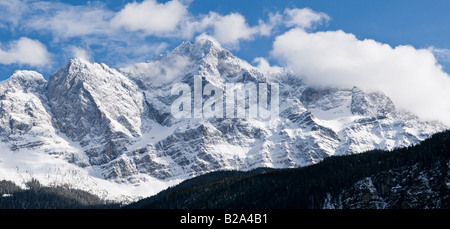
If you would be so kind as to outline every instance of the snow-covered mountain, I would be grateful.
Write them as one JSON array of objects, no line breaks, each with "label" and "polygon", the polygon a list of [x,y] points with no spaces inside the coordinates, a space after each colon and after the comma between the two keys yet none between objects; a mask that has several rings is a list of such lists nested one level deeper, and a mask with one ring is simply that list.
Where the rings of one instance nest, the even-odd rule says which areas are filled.
[{"label": "snow-covered mountain", "polygon": [[[263,72],[233,55],[211,40],[204,39],[194,42],[185,42],[170,53],[161,56],[155,60],[116,70],[103,64],[90,63],[81,59],[73,59],[46,80],[38,73],[30,71],[18,71],[0,85],[0,178],[21,183],[33,177],[45,185],[64,185],[89,191],[109,199],[129,200],[150,195],[190,177],[217,170],[230,169],[246,170],[262,167],[291,168],[316,163],[329,156],[359,153],[376,148],[388,150],[417,143],[434,133],[446,129],[444,125],[438,122],[424,121],[409,112],[398,109],[388,97],[379,92],[365,92],[357,88],[339,89],[335,88],[319,89],[309,87],[287,70],[281,69],[276,72]],[[176,119],[171,115],[170,108],[177,96],[171,95],[171,88],[176,83],[194,84],[194,75],[202,76],[203,81],[223,89],[227,83],[279,83],[279,117],[270,120],[227,118],[191,119]]]}]

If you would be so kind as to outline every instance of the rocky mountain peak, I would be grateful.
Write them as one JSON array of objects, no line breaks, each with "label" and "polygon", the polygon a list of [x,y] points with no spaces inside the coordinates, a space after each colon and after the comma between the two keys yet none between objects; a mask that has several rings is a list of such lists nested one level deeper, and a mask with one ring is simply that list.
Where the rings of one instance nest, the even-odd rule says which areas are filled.
[{"label": "rocky mountain peak", "polygon": [[382,93],[380,92],[372,92],[366,93],[361,90],[355,86],[352,90],[352,97],[351,110],[353,114],[362,115],[366,115],[384,117],[388,114],[390,114],[396,110],[395,106],[391,99]]},{"label": "rocky mountain peak", "polygon": [[180,55],[186,55],[190,56],[194,60],[198,60],[209,57],[212,58],[224,58],[232,56],[232,55],[228,50],[224,49],[216,42],[210,39],[206,38],[202,38],[194,42],[184,42],[176,48],[174,49],[173,53]]},{"label": "rocky mountain peak", "polygon": [[160,56],[154,60],[129,66],[125,68],[121,68],[120,72],[132,79],[136,81],[141,88],[150,88],[159,87],[162,85],[172,84],[178,82],[193,84],[193,75],[200,75],[206,81],[218,87],[222,87],[225,82],[238,82],[253,81],[257,78],[263,78],[263,74],[245,61],[234,56],[227,50],[223,48],[216,42],[210,39],[200,39],[194,42],[184,42],[177,47],[171,52]]},{"label": "rocky mountain peak", "polygon": [[53,84],[54,81],[58,84],[71,84],[79,82],[90,81],[98,81],[105,80],[109,75],[116,76],[120,75],[117,70],[111,68],[104,64],[92,63],[88,61],[81,58],[73,58],[68,61],[65,66],[50,76],[49,80],[49,84]]},{"label": "rocky mountain peak", "polygon": [[3,88],[7,91],[19,91],[28,92],[35,91],[41,88],[46,82],[46,81],[43,76],[39,73],[34,71],[21,70],[19,71],[15,71],[11,77],[5,81],[4,80],[0,86],[1,87],[5,87]]}]

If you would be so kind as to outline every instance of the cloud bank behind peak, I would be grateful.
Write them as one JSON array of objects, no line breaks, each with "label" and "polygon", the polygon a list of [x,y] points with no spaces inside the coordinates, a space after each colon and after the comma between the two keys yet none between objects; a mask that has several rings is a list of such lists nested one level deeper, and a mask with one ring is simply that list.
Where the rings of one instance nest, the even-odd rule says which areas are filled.
[{"label": "cloud bank behind peak", "polygon": [[331,87],[349,88],[356,86],[366,90],[381,91],[388,95],[398,107],[406,109],[427,120],[438,120],[450,126],[450,76],[444,72],[431,51],[427,49],[417,49],[409,45],[393,47],[370,39],[359,40],[352,34],[341,31],[307,32],[301,28],[294,28],[276,37],[271,55],[282,62],[309,85],[322,88]]}]

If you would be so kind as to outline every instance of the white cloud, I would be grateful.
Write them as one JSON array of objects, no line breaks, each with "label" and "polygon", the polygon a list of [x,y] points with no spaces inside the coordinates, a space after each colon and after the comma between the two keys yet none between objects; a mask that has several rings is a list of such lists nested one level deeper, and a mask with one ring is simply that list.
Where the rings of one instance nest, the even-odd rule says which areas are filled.
[{"label": "white cloud", "polygon": [[220,15],[214,12],[201,16],[200,19],[193,19],[191,18],[181,26],[183,37],[189,37],[198,32],[202,33],[206,33],[214,37],[222,44],[229,47],[236,48],[241,40],[253,40],[257,36],[270,36],[276,28],[284,22],[289,27],[297,27],[305,29],[313,28],[314,26],[327,21],[331,18],[324,13],[314,11],[308,8],[300,9],[295,8],[293,9],[286,9],[283,14],[277,13],[270,13],[269,16],[268,21],[260,20],[258,21],[258,25],[250,26],[247,22],[244,16],[238,13],[232,13],[225,15]]},{"label": "white cloud", "polygon": [[141,45],[136,47],[136,50],[130,50],[130,52],[132,52],[137,55],[145,55],[150,53],[154,55],[159,55],[161,54],[167,49],[168,45],[167,43],[163,42],[159,43],[143,44]]},{"label": "white cloud", "polygon": [[114,27],[123,27],[131,31],[143,31],[150,35],[154,35],[159,36],[160,33],[167,33],[176,31],[180,23],[187,16],[187,5],[185,5],[179,1],[175,0],[169,1],[165,3],[158,3],[154,0],[147,0],[141,3],[134,2],[127,4],[122,10],[115,15],[111,22]]},{"label": "white cloud", "polygon": [[199,33],[203,34],[207,34],[228,48],[237,48],[241,40],[253,40],[257,36],[269,36],[277,25],[281,24],[282,17],[279,13],[269,14],[269,18],[268,22],[261,20],[258,21],[258,25],[250,26],[247,22],[244,16],[238,13],[232,13],[225,15],[221,15],[215,12],[211,12],[207,15],[203,15],[197,18],[191,17],[189,20],[185,21],[181,27],[181,37],[190,39],[195,34]]},{"label": "white cloud", "polygon": [[236,13],[232,13],[225,16],[220,17],[215,21],[213,25],[214,29],[214,36],[220,42],[224,44],[229,44],[233,45],[237,44],[241,40],[249,40],[253,38],[253,36],[259,31],[255,27],[251,27],[247,24],[245,18],[241,15]]},{"label": "white cloud", "polygon": [[166,83],[172,81],[175,77],[179,76],[185,72],[186,68],[190,62],[189,58],[185,56],[176,55],[169,53],[168,55],[161,59],[156,60],[145,63],[140,63],[124,68],[120,69],[123,73],[139,78],[145,82],[154,83]]},{"label": "white cloud", "polygon": [[314,27],[313,26],[330,20],[330,17],[326,14],[322,12],[316,12],[308,8],[303,8],[301,9],[295,8],[293,9],[287,9],[285,10],[286,20],[285,24],[289,27],[297,27],[305,29],[309,29]]},{"label": "white cloud", "polygon": [[411,46],[398,46],[394,48],[370,39],[358,40],[354,35],[340,31],[332,31],[308,33],[301,29],[295,28],[277,37],[273,46],[272,55],[282,61],[304,80],[307,84],[318,87],[335,87],[348,88],[356,86],[366,90],[374,90],[381,91],[388,95],[394,102],[398,106],[409,110],[423,118],[439,120],[450,126],[450,76],[444,72],[431,51],[424,49],[416,49]]},{"label": "white cloud", "polygon": [[50,64],[50,55],[47,50],[45,46],[41,42],[24,37],[20,38],[21,39],[9,42],[8,49],[0,48],[0,64],[24,64],[32,66],[36,66],[41,67]]},{"label": "white cloud", "polygon": [[427,49],[432,52],[436,57],[439,61],[446,62],[450,62],[450,49],[442,49],[431,46]]},{"label": "white cloud", "polygon": [[253,60],[252,63],[256,64],[256,68],[261,72],[265,74],[266,76],[271,77],[278,75],[282,72],[282,68],[278,66],[271,66],[268,61],[268,60],[262,57],[258,57]]},{"label": "white cloud", "polygon": [[211,36],[206,34],[207,33],[203,33],[201,34],[195,38],[195,41],[208,40],[212,41],[216,46],[221,47],[221,45],[217,39]]},{"label": "white cloud", "polygon": [[108,35],[114,32],[109,25],[109,20],[113,17],[114,13],[106,9],[102,5],[76,6],[51,2],[35,2],[29,6],[30,15],[24,21],[23,26],[25,29],[41,31],[48,31],[52,33],[55,40],[76,37],[80,37],[88,35]]},{"label": "white cloud", "polygon": [[73,46],[71,48],[72,56],[75,58],[79,58],[88,61],[92,61],[92,57],[90,53],[85,49],[79,47]]},{"label": "white cloud", "polygon": [[269,16],[269,20],[268,22],[264,22],[264,21],[260,19],[259,21],[258,28],[259,34],[264,36],[268,36],[272,35],[273,31],[278,25],[282,24],[283,20],[283,16],[280,13],[276,12],[278,13],[270,13]]},{"label": "white cloud", "polygon": [[8,25],[11,25],[13,29],[14,27],[18,26],[19,22],[21,19],[27,8],[25,4],[22,1],[18,0],[0,0],[0,22],[4,20],[4,24],[0,23],[0,27],[7,28],[8,28]]},{"label": "white cloud", "polygon": [[[134,2],[126,4],[124,8],[116,12],[111,10],[107,9],[105,4],[98,2],[90,3],[86,5],[72,5],[64,3],[39,1],[28,2],[21,7],[14,7],[14,11],[17,11],[18,19],[22,21],[20,28],[42,32],[47,31],[53,34],[54,40],[58,41],[62,39],[75,38],[84,38],[88,36],[101,36],[118,41],[126,41],[131,37],[139,37],[144,38],[145,36],[168,37],[177,37],[180,33],[180,22],[187,19],[187,8],[188,6],[177,0],[169,1],[165,3],[159,3],[155,0],[147,0],[140,3]],[[0,16],[0,22],[6,19]],[[21,13],[23,10],[26,14]]]}]

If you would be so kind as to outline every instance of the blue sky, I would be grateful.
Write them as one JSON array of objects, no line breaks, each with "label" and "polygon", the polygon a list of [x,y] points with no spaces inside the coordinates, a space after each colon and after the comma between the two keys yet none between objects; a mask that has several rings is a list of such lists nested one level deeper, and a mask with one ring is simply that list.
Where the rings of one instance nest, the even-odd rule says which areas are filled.
[{"label": "blue sky", "polygon": [[[203,32],[214,37],[215,31],[214,22],[188,35],[180,35],[182,28],[178,25],[168,29],[150,28],[140,25],[133,27],[133,22],[121,23],[120,19],[129,17],[132,13],[117,19],[115,28],[105,28],[110,21],[134,1],[118,1],[9,1],[0,0],[0,51],[0,55],[11,52],[20,39],[24,47],[30,48],[30,56],[39,53],[44,48],[47,52],[35,58],[23,57],[24,53],[16,53],[5,60],[0,56],[0,80],[7,79],[16,69],[28,69],[40,71],[46,78],[62,66],[67,60],[77,55],[85,55],[92,61],[103,62],[113,67],[122,67],[130,64],[155,58],[160,53],[164,53],[171,50],[185,40],[193,40]],[[449,57],[450,41],[449,19],[450,2],[442,0],[426,1],[402,0],[390,1],[368,0],[364,1],[350,0],[337,1],[313,0],[284,1],[266,0],[197,0],[187,1],[181,0],[176,2],[185,10],[178,23],[188,20],[198,22],[209,16],[211,20],[219,21],[229,15],[240,15],[247,27],[256,29],[260,22],[269,24],[271,15],[280,14],[282,20],[286,20],[285,13],[286,9],[297,9],[310,8],[313,12],[326,14],[329,19],[319,21],[309,28],[305,28],[308,32],[340,30],[355,35],[358,40],[371,39],[394,47],[400,45],[411,45],[417,49],[434,47],[434,54],[445,70],[450,69]],[[275,38],[292,28],[278,22],[268,33],[258,32],[233,39],[222,39],[222,45],[230,50],[237,56],[251,63],[255,58],[262,57],[266,59],[272,64],[284,66],[285,62],[271,55]],[[94,26],[83,28],[83,23],[76,25],[82,27],[70,34],[63,26],[70,26],[80,20],[76,15],[82,11],[92,11],[90,15],[83,15],[85,22]],[[152,0],[155,6],[167,6],[175,1]],[[143,6],[143,1],[137,1],[136,8]],[[57,25],[60,20],[67,20],[67,24]],[[62,17],[54,17],[59,12]],[[37,44],[42,45],[36,49]]]}]

